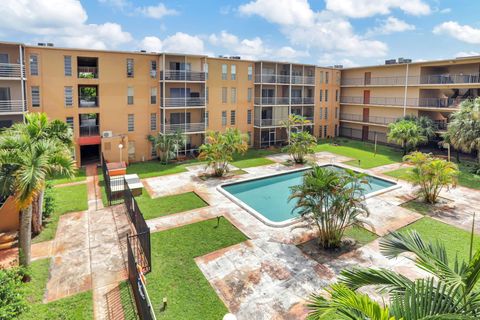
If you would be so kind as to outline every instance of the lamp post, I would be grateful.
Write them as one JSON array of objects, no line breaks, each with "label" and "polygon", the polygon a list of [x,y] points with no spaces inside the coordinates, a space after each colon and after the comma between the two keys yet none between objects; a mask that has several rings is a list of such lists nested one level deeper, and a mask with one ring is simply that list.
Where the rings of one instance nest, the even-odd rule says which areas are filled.
[{"label": "lamp post", "polygon": [[122,162],[122,151],[123,147],[124,147],[122,143],[121,142],[118,146],[120,155],[120,162]]}]

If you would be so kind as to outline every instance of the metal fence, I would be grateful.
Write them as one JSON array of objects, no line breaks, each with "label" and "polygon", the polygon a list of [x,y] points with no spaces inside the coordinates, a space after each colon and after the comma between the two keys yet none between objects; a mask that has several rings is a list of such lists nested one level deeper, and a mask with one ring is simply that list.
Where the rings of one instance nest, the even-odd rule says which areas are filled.
[{"label": "metal fence", "polygon": [[110,177],[107,167],[107,163],[102,152],[102,171],[104,182],[103,180],[105,192],[109,207],[114,204],[122,203],[124,199],[123,188],[124,190],[124,180],[123,176],[115,177]]}]

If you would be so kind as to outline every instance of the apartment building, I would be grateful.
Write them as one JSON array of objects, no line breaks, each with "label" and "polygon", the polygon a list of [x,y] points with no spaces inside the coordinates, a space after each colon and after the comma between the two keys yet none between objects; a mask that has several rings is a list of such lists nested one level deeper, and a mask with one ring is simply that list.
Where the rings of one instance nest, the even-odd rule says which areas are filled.
[{"label": "apartment building", "polygon": [[102,152],[109,161],[123,160],[129,162],[144,161],[156,156],[155,151],[147,139],[147,135],[166,134],[179,131],[185,134],[187,143],[183,152],[187,154],[193,153],[203,143],[208,130],[220,131],[234,127],[249,135],[251,145],[255,147],[266,147],[283,143],[286,139],[286,132],[281,123],[291,114],[303,115],[310,123],[299,126],[296,130],[307,130],[319,137],[335,136],[339,131],[339,118],[340,70],[299,64],[242,60],[238,57],[214,58],[201,55],[109,51],[82,49],[57,48],[50,44],[33,46],[16,43],[0,43],[0,127],[7,127],[15,122],[22,121],[25,112],[45,112],[50,118],[64,120],[73,128],[75,145],[75,156],[78,166],[99,161]]},{"label": "apartment building", "polygon": [[376,140],[380,142],[387,142],[386,135],[388,124],[406,115],[421,116],[426,116],[433,119],[438,134],[446,130],[450,114],[457,110],[458,106],[464,99],[479,97],[480,81],[480,57],[470,57],[437,61],[419,62],[413,62],[405,59],[387,60],[385,65],[366,67],[347,68],[342,70],[341,89],[340,135],[365,140]]}]

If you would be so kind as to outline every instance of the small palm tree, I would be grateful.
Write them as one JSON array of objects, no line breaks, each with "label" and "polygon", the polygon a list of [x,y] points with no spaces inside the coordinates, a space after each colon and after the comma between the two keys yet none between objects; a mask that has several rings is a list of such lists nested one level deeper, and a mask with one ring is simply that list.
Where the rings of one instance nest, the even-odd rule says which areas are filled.
[{"label": "small palm tree", "polygon": [[441,159],[433,157],[432,155],[419,152],[414,152],[404,157],[404,161],[406,161],[414,166],[409,174],[409,180],[415,185],[420,187],[419,192],[426,203],[435,203],[440,193],[445,187],[447,188],[456,186],[459,171],[457,165],[451,162]]},{"label": "small palm tree", "polygon": [[229,128],[224,133],[212,131],[207,133],[206,141],[207,142],[200,146],[200,153],[198,158],[207,162],[207,167],[213,168],[215,176],[221,177],[228,172],[228,165],[233,159],[233,154],[244,154],[248,149],[248,137],[246,134],[242,134],[238,129],[233,129]]},{"label": "small palm tree", "polygon": [[400,120],[400,121],[389,124],[387,137],[388,141],[394,141],[403,147],[404,156],[408,153],[409,146],[414,148],[418,145],[427,142],[427,136],[422,135],[422,131],[420,127],[413,121],[409,120]]},{"label": "small palm tree", "polygon": [[302,131],[300,132],[292,134],[290,144],[283,148],[283,152],[289,153],[292,157],[295,163],[301,164],[305,162],[305,156],[308,154],[313,154],[315,151],[314,147],[316,146],[316,138],[306,131]]},{"label": "small palm tree", "polygon": [[403,120],[413,121],[414,122],[419,126],[420,130],[420,134],[430,140],[436,136],[435,128],[434,123],[432,119],[426,116],[419,116],[419,117],[412,115],[408,115],[400,119],[396,122]]},{"label": "small palm tree", "polygon": [[164,134],[160,133],[156,136],[148,135],[147,139],[151,142],[157,153],[161,162],[168,164],[172,159],[178,158],[179,152],[186,144],[185,135],[178,131],[174,133]]},{"label": "small palm tree", "polygon": [[288,118],[288,119],[280,121],[280,125],[286,129],[287,135],[287,143],[289,144],[291,143],[292,127],[297,127],[295,126],[308,124],[312,123],[304,117],[300,115],[292,114],[290,114]]},{"label": "small palm tree", "polygon": [[370,214],[364,203],[364,198],[363,194],[364,188],[368,183],[365,178],[365,174],[358,174],[351,170],[340,171],[319,166],[314,166],[311,170],[305,173],[303,179],[303,184],[291,187],[291,193],[289,200],[298,200],[293,210],[306,219],[312,219],[318,230],[319,245],[324,248],[338,248],[341,244],[342,237],[346,229],[352,226],[362,226],[366,223],[359,218]]}]

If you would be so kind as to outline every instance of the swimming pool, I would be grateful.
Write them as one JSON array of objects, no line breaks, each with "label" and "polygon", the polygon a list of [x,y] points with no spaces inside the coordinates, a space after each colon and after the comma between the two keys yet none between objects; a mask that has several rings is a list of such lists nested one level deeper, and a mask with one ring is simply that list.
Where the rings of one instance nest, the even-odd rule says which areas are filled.
[{"label": "swimming pool", "polygon": [[[224,184],[219,187],[222,193],[265,223],[272,226],[285,226],[296,222],[297,215],[292,210],[296,203],[295,199],[289,202],[288,199],[291,193],[290,186],[302,184],[303,174],[311,169],[301,169],[292,172],[284,173],[228,184]],[[370,186],[365,186],[364,192],[366,197],[387,191],[397,186],[395,182],[368,175],[367,178],[370,182]],[[332,170],[346,170],[339,166],[327,165],[323,166]]]}]

